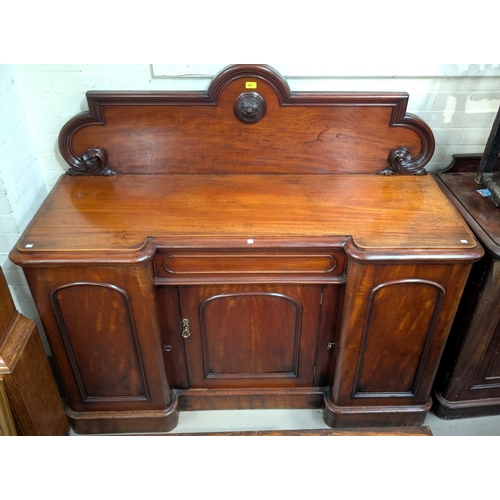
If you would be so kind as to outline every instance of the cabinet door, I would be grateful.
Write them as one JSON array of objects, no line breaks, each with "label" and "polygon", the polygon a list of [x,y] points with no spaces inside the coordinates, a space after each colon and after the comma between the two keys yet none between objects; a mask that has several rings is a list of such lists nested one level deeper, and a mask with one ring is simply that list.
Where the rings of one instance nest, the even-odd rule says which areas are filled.
[{"label": "cabinet door", "polygon": [[249,285],[213,285],[180,287],[180,303],[185,341],[190,387],[197,388],[266,387],[287,387],[312,386],[317,342],[321,295],[321,285],[283,285],[253,284]]},{"label": "cabinet door", "polygon": [[349,264],[350,273],[348,277],[343,312],[342,324],[339,335],[339,347],[331,394],[336,406],[374,406],[427,405],[437,368],[448,334],[470,267],[462,265],[390,264],[363,264],[352,260]]},{"label": "cabinet door", "polygon": [[159,321],[155,302],[151,261],[136,266],[54,267],[43,269],[29,269],[25,271],[55,360],[61,377],[71,410],[75,412],[99,412],[147,410],[163,409],[170,404],[171,398],[162,357]]}]

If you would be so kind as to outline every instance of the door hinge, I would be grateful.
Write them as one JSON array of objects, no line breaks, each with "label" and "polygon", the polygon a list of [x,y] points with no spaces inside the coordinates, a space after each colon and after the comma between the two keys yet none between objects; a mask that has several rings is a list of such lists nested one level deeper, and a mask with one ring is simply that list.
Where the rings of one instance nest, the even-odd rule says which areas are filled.
[{"label": "door hinge", "polygon": [[314,366],[313,372],[313,376],[317,375],[316,374],[316,366]]},{"label": "door hinge", "polygon": [[324,292],[321,292],[320,299],[320,305],[323,305]]}]

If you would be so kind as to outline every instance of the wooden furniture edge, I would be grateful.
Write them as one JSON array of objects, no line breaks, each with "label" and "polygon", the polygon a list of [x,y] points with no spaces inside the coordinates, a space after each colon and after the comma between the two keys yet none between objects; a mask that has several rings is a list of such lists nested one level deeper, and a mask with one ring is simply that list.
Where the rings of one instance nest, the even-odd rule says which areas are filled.
[{"label": "wooden furniture edge", "polygon": [[215,432],[207,432],[177,433],[173,432],[168,434],[158,434],[158,436],[181,437],[189,436],[196,437],[198,436],[203,437],[211,436],[218,437],[232,437],[247,436],[251,437],[260,436],[292,436],[319,437],[364,436],[399,436],[403,437],[410,436],[433,436],[430,426],[410,426],[404,427],[400,427],[391,427],[381,428],[375,427],[335,429],[306,429],[284,430],[237,431]]},{"label": "wooden furniture edge", "polygon": [[[360,262],[410,262],[432,263],[438,261],[442,263],[459,261],[466,262],[474,262],[480,259],[484,254],[482,247],[476,243],[474,247],[462,250],[440,249],[364,249],[355,244],[351,236],[342,237],[334,236],[330,238],[317,238],[322,243],[314,244],[314,238],[297,238],[297,243],[314,248],[318,246],[323,246],[325,241],[329,240],[331,245],[343,248],[349,257]],[[108,253],[84,252],[51,252],[47,251],[39,252],[25,252],[16,246],[9,254],[10,260],[17,265],[25,267],[56,266],[84,263],[88,265],[99,266],[109,266],[109,257]],[[197,248],[227,248],[244,248],[242,244],[233,244],[230,240],[244,240],[243,236],[239,238],[206,238],[189,236],[178,240],[163,237],[158,239],[148,236],[143,247],[137,251],[117,252],[113,257],[113,262],[119,264],[140,265],[153,258],[159,246],[157,240],[161,241],[164,246],[167,240],[172,242],[171,248],[185,248],[190,240],[198,242]],[[467,219],[467,212],[456,205],[462,217]],[[267,248],[264,244],[253,248]],[[441,190],[445,186],[440,182]],[[282,245],[282,249],[291,245]],[[287,237],[288,242],[294,237]],[[265,236],[258,239],[265,240]],[[269,240],[271,245],[274,240]]]},{"label": "wooden furniture edge", "polygon": [[0,391],[2,416],[0,426],[7,427],[1,431],[12,435],[12,426],[8,423],[9,415],[16,434],[33,436],[46,435],[65,435],[69,433],[69,426],[65,415],[61,398],[35,321],[19,313],[16,309],[2,269],[0,268]]},{"label": "wooden furniture edge", "polygon": [[[500,258],[500,246],[495,243],[489,235],[475,219],[471,215],[467,209],[454,194],[447,185],[443,174],[469,172],[475,172],[482,158],[482,154],[463,154],[461,155],[453,155],[453,159],[451,163],[446,169],[434,174],[438,185],[441,189],[449,198],[453,203],[463,218],[474,233],[480,244],[485,246],[492,254]],[[496,165],[500,167],[500,158]],[[478,183],[478,189],[481,187]]]},{"label": "wooden furniture edge", "polygon": [[172,400],[170,406],[162,410],[126,411],[107,411],[75,412],[66,405],[65,411],[72,428],[76,434],[83,434],[130,433],[136,431],[138,424],[145,433],[152,432],[169,432],[177,426],[179,419],[179,403],[176,390],[172,392]]},{"label": "wooden furniture edge", "polygon": [[5,389],[3,377],[0,375],[0,436],[17,436],[16,426],[14,421],[6,391]]},{"label": "wooden furniture edge", "polygon": [[432,410],[439,419],[449,420],[498,415],[500,411],[500,402],[497,398],[493,399],[491,398],[471,399],[454,402],[450,401],[443,397],[440,390],[435,386],[433,389],[433,405]]}]

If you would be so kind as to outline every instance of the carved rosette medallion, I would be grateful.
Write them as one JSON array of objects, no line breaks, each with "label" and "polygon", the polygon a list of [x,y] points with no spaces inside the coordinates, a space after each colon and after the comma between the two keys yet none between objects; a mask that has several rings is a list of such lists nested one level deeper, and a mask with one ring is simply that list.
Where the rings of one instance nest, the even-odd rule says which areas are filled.
[{"label": "carved rosette medallion", "polygon": [[93,176],[102,175],[107,176],[116,175],[116,172],[106,167],[108,157],[107,152],[104,148],[88,148],[83,154],[81,159],[78,158],[74,165],[65,173],[73,176],[82,175]]},{"label": "carved rosette medallion", "polygon": [[263,97],[259,94],[255,92],[244,92],[234,101],[234,112],[238,119],[244,123],[251,124],[259,122],[264,116],[266,112],[266,103]]},{"label": "carved rosette medallion", "polygon": [[412,161],[412,157],[410,152],[407,147],[402,146],[391,150],[388,160],[389,166],[376,172],[377,174],[386,175],[402,174],[405,175],[424,175],[427,173],[424,168]]}]

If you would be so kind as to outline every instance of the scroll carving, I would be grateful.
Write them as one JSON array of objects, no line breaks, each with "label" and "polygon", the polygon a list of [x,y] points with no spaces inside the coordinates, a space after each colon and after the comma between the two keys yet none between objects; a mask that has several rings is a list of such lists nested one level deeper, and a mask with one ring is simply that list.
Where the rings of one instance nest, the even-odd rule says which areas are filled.
[{"label": "scroll carving", "polygon": [[389,166],[384,169],[378,171],[375,173],[382,175],[392,175],[396,174],[411,175],[426,175],[427,173],[420,163],[412,162],[412,157],[410,152],[407,147],[402,146],[391,150],[388,160]]},{"label": "scroll carving", "polygon": [[88,148],[84,153],[81,158],[76,158],[72,166],[67,170],[66,174],[74,176],[80,175],[93,176],[101,175],[105,176],[116,175],[116,172],[106,167],[108,157],[107,152],[104,148]]},{"label": "scroll carving", "polygon": [[253,92],[242,93],[235,101],[234,108],[235,114],[239,120],[245,123],[251,124],[259,122],[264,116],[266,112],[266,103],[264,99],[260,94]]}]

